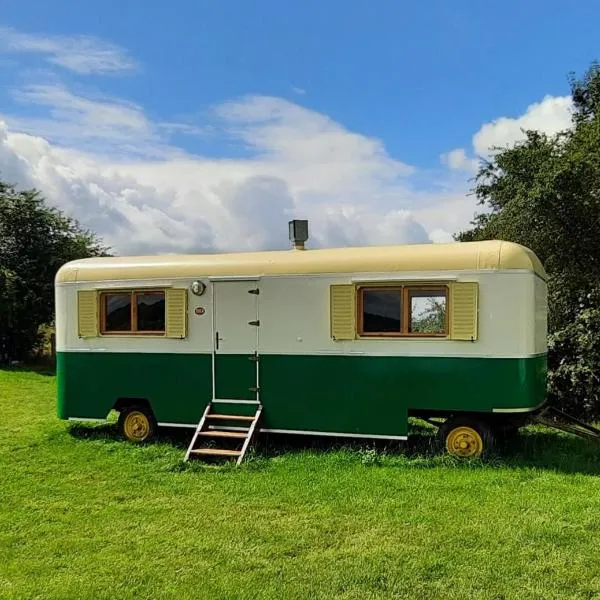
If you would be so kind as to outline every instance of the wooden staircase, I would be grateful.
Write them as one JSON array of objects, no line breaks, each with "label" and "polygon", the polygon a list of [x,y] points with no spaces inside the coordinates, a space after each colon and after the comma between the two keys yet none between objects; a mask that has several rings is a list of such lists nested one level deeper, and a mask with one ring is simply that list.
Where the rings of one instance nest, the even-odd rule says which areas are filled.
[{"label": "wooden staircase", "polygon": [[[253,416],[237,414],[221,414],[214,411],[216,401],[208,404],[200,421],[185,456],[185,461],[195,458],[223,458],[236,459],[236,466],[241,463],[249,447],[262,411],[262,407],[259,403]],[[214,444],[219,443],[219,447],[209,446],[210,443]],[[241,400],[240,405],[248,403]]]}]

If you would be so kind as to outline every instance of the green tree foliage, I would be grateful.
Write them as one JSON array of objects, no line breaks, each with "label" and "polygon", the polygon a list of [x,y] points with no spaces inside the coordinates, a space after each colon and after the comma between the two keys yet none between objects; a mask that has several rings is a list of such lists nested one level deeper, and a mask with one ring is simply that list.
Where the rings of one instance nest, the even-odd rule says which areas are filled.
[{"label": "green tree foliage", "polygon": [[509,148],[494,148],[491,160],[482,163],[475,180],[474,194],[485,210],[476,216],[470,230],[459,233],[456,238],[463,241],[493,239],[503,239],[523,244],[537,253],[549,274],[550,400],[587,417],[600,417],[600,403],[597,399],[600,368],[600,321],[600,66],[594,62],[581,80],[570,76],[573,109],[572,128],[551,137],[536,131],[526,131],[524,140]]},{"label": "green tree foliage", "polygon": [[440,298],[433,296],[419,298],[419,304],[415,306],[413,298],[413,305],[411,308],[411,331],[422,333],[441,333],[445,331],[446,327],[446,303],[445,298]]},{"label": "green tree foliage", "polygon": [[0,181],[0,359],[25,359],[38,343],[39,326],[52,323],[54,312],[54,277],[59,267],[69,260],[106,254],[107,250],[93,233],[82,229],[77,222],[55,209],[47,206],[39,193],[34,190],[19,191],[12,186]]}]

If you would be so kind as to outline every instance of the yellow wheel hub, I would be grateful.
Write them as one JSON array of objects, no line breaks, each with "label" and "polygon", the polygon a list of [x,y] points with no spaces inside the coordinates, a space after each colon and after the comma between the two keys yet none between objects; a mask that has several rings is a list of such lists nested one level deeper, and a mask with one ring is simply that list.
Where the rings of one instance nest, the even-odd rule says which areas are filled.
[{"label": "yellow wheel hub", "polygon": [[479,457],[483,452],[483,441],[479,433],[473,428],[465,426],[453,428],[446,436],[446,449],[450,454],[461,457]]},{"label": "yellow wheel hub", "polygon": [[137,411],[131,411],[126,417],[124,421],[123,427],[125,435],[129,440],[136,441],[143,441],[150,435],[151,427],[148,417],[144,413]]}]

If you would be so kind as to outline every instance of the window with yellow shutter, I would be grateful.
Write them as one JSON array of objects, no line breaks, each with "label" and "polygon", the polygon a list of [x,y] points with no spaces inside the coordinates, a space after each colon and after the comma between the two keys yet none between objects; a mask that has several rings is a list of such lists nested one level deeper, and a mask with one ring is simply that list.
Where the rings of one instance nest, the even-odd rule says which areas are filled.
[{"label": "window with yellow shutter", "polygon": [[404,338],[443,338],[455,340],[476,341],[478,334],[478,284],[474,282],[456,282],[445,284],[407,284],[391,283],[364,286],[352,284],[331,285],[330,290],[331,314],[330,318],[331,336],[333,340],[349,340],[359,338],[399,337]]},{"label": "window with yellow shutter", "polygon": [[168,288],[166,289],[123,289],[107,291],[85,290],[78,291],[78,336],[83,337],[91,337],[117,335],[133,335],[160,336],[181,339],[187,337],[187,289]]}]

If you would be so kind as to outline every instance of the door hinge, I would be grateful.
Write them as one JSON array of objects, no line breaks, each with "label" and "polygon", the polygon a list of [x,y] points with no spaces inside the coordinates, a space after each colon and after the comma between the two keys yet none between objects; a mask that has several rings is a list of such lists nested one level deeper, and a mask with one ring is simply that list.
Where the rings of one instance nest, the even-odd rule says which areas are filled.
[{"label": "door hinge", "polygon": [[256,354],[255,354],[248,357],[248,360],[254,362],[258,362],[259,360],[259,356]]},{"label": "door hinge", "polygon": [[259,391],[259,387],[249,387],[248,389],[249,391],[258,393]]},{"label": "door hinge", "polygon": [[260,320],[256,320],[252,321],[249,321],[248,324],[254,326],[260,326]]},{"label": "door hinge", "polygon": [[255,288],[255,289],[248,290],[249,295],[250,294],[259,295],[260,291],[259,288]]}]

